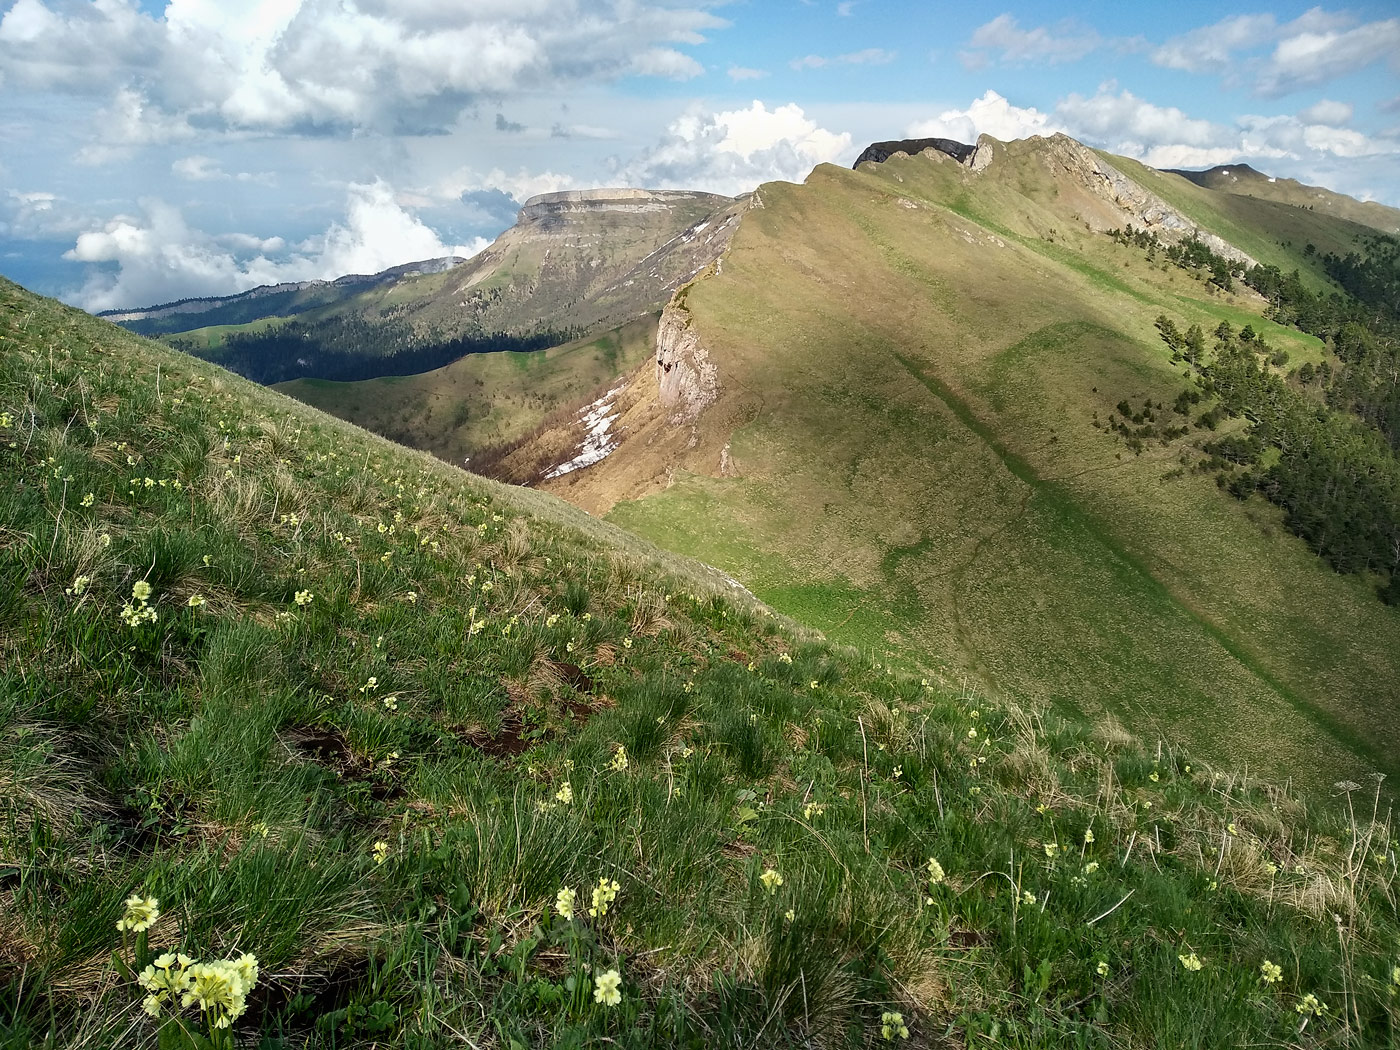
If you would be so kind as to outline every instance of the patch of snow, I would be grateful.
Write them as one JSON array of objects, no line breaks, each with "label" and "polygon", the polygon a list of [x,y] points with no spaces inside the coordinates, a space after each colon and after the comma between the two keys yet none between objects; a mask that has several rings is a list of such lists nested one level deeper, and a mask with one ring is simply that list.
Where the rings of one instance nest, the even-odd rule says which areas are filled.
[{"label": "patch of snow", "polygon": [[599,462],[617,448],[621,441],[608,431],[621,413],[611,412],[615,398],[624,390],[626,385],[625,380],[585,408],[580,415],[580,423],[585,427],[585,436],[578,446],[575,457],[543,474],[543,480],[553,479],[576,470],[591,466]]}]

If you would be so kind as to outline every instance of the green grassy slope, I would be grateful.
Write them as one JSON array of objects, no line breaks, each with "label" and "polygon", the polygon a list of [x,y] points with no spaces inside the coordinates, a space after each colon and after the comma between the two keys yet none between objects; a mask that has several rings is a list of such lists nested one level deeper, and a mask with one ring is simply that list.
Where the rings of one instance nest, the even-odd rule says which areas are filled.
[{"label": "green grassy slope", "polygon": [[1293,207],[1321,212],[1354,222],[1364,224],[1390,234],[1400,233],[1400,210],[1372,201],[1363,201],[1317,186],[1310,186],[1291,179],[1271,177],[1244,164],[1219,166],[1203,171],[1175,171],[1171,172],[1198,185],[1227,193],[1278,202]]},{"label": "green grassy slope", "polygon": [[[1201,751],[1314,785],[1399,768],[1400,619],[1362,580],[1337,576],[1280,528],[1277,511],[1262,502],[1237,503],[1188,466],[1200,457],[1184,438],[1135,453],[1102,426],[1121,399],[1171,403],[1193,384],[1172,364],[1151,323],[1163,311],[1184,324],[1251,323],[1296,363],[1319,358],[1318,341],[1262,320],[1257,299],[1213,294],[1181,271],[1154,265],[1078,221],[1094,202],[1052,176],[1033,142],[1011,144],[980,177],[954,164],[911,157],[858,173],[820,167],[803,187],[766,186],[736,236],[720,276],[696,282],[687,295],[694,325],[719,368],[724,398],[698,426],[712,428],[696,453],[678,452],[675,481],[661,492],[615,506],[611,520],[732,572],[761,597],[848,642],[885,652],[912,647],[944,659],[996,688],[1097,714],[1112,713],[1143,732],[1188,740]],[[626,445],[593,471],[626,492]],[[1315,225],[1314,241],[1333,220],[1277,206],[1291,220]],[[1178,179],[1194,195],[1199,221],[1214,220],[1207,192]],[[737,477],[708,476],[727,441]],[[1272,229],[1259,228],[1253,239],[1282,253]]]},{"label": "green grassy slope", "polygon": [[[1389,823],[1373,820],[1363,791],[1346,813],[1207,766],[1176,747],[1142,750],[1120,731],[1093,732],[1032,709],[941,690],[795,632],[704,568],[664,554],[543,494],[488,484],[0,281],[0,1047],[68,1047],[827,1046],[912,1045],[1230,1046],[1263,1041],[1308,1047],[1379,1045],[1396,1034],[1396,861]],[[240,966],[202,971],[185,1008],[156,984],[228,958]],[[563,889],[577,892],[572,919],[559,912]]]},{"label": "green grassy slope", "polygon": [[651,315],[604,334],[541,351],[472,354],[442,368],[418,375],[342,383],[319,380],[299,380],[278,385],[274,388],[315,407],[401,443],[458,464],[482,448],[515,440],[555,411],[586,401],[595,390],[647,359],[653,351],[656,317]]}]

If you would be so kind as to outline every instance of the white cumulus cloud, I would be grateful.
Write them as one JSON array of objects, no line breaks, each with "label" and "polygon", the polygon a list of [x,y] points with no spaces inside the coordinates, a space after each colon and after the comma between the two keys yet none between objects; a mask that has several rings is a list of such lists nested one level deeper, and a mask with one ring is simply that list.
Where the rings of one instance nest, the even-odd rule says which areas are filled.
[{"label": "white cumulus cloud", "polygon": [[1065,128],[1050,115],[1031,107],[1017,107],[994,90],[988,90],[965,109],[949,109],[932,118],[912,124],[906,130],[910,138],[942,137],[972,144],[981,133],[1006,141],[1037,135],[1051,135]]},{"label": "white cumulus cloud", "polygon": [[1350,122],[1354,113],[1354,106],[1349,103],[1323,99],[1302,110],[1298,115],[1301,121],[1308,124],[1319,124],[1334,127],[1344,126]]},{"label": "white cumulus cloud", "polygon": [[969,41],[969,50],[960,53],[961,60],[970,69],[982,68],[992,59],[1011,64],[1038,62],[1054,64],[1078,60],[1103,45],[1105,41],[1094,29],[1067,23],[1054,27],[1042,26],[1027,30],[1022,28],[1015,17],[1008,13],[1003,13],[975,30]]},{"label": "white cumulus cloud", "polygon": [[819,126],[795,103],[769,109],[757,99],[746,109],[715,112],[691,111],[674,120],[660,143],[616,168],[622,182],[635,187],[700,189],[730,195],[751,191],[762,182],[776,180],[801,182],[818,163],[853,160],[854,151],[850,133],[835,133]]},{"label": "white cumulus cloud", "polygon": [[382,180],[349,186],[344,220],[287,250],[280,237],[264,238],[239,233],[213,236],[189,226],[178,208],[158,199],[143,200],[141,216],[120,216],[81,234],[65,257],[74,261],[102,265],[71,298],[89,310],[135,307],[192,296],[233,294],[259,285],[339,277],[348,273],[374,273],[402,263],[451,255],[470,256],[486,246],[484,239],[469,245],[448,245],[397,201],[392,187]]},{"label": "white cumulus cloud", "polygon": [[[450,126],[474,101],[509,92],[552,89],[635,76],[688,79],[704,69],[679,47],[704,43],[704,32],[728,24],[706,10],[709,1],[611,0],[582,5],[576,0],[410,0],[169,0],[161,15],[146,14],[135,0],[18,0],[0,19],[0,75],[8,86],[117,99],[117,111],[143,111],[147,124],[171,138],[194,128],[293,131],[365,128],[398,132],[438,131]],[[156,134],[133,127],[127,144],[140,144]]]}]

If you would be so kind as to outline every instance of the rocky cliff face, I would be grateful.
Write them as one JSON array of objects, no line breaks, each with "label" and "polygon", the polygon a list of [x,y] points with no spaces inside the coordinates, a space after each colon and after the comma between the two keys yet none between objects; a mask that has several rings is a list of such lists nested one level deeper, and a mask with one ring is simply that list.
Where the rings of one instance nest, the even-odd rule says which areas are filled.
[{"label": "rocky cliff face", "polygon": [[654,215],[672,210],[679,205],[699,204],[713,210],[732,203],[732,199],[718,195],[691,191],[657,191],[623,188],[574,190],[542,194],[529,198],[522,207],[518,216],[518,226],[566,224],[583,216],[620,215]]},{"label": "rocky cliff face", "polygon": [[692,422],[705,408],[714,403],[719,394],[718,373],[697,331],[690,323],[690,315],[683,302],[673,299],[663,310],[657,333],[655,366],[659,401],[673,426]]},{"label": "rocky cliff face", "polygon": [[1168,242],[1197,239],[1219,255],[1239,263],[1254,265],[1256,260],[1215,234],[1200,227],[1159,197],[1123,174],[1093,151],[1066,135],[1058,134],[1045,139],[1040,157],[1056,176],[1074,180],[1113,206],[1120,215],[1120,225],[1131,224],[1154,233]]},{"label": "rocky cliff face", "polygon": [[604,189],[543,194],[529,199],[521,209],[518,224],[461,269],[432,309],[437,313],[452,308],[454,325],[482,330],[511,332],[537,326],[546,317],[581,331],[622,323],[662,306],[674,291],[716,258],[726,247],[748,202],[700,192]]}]

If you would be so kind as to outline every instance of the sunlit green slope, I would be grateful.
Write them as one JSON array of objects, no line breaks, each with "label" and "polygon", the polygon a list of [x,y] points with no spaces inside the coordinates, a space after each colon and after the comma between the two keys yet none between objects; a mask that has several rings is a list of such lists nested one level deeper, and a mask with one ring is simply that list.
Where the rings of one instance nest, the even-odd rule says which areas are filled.
[{"label": "sunlit green slope", "polygon": [[[1321,358],[1318,340],[1262,319],[1263,302],[1246,289],[1227,295],[1086,227],[1106,225],[1104,203],[1044,139],[998,146],[991,166],[979,173],[944,158],[902,158],[855,172],[821,166],[803,186],[762,186],[718,273],[686,290],[691,327],[717,368],[720,399],[691,426],[670,429],[671,459],[658,467],[654,436],[555,486],[559,492],[662,544],[722,566],[776,607],[876,653],[915,648],[1002,692],[1123,719],[1131,727],[1318,786],[1374,770],[1400,773],[1400,613],[1381,604],[1367,580],[1337,575],[1280,527],[1280,512],[1262,501],[1237,502],[1201,471],[1196,411],[1174,412],[1177,397],[1195,385],[1159,339],[1152,321],[1164,312],[1184,326],[1252,325],[1296,365]],[[1228,236],[1249,217],[1248,252],[1289,264],[1303,240],[1336,245],[1371,231],[1281,204],[1220,196],[1171,175],[1168,189],[1142,177],[1197,223]],[[1190,432],[1135,452],[1106,425],[1124,400]]]},{"label": "sunlit green slope", "polygon": [[709,570],[656,550],[545,495],[486,483],[0,281],[0,1047],[640,1047],[1087,1046],[1378,1046],[1396,1035],[1395,834],[1368,779],[1340,806],[1209,767],[1177,746],[1140,747],[1111,725],[1094,732],[1024,706],[931,686],[796,632]]}]

